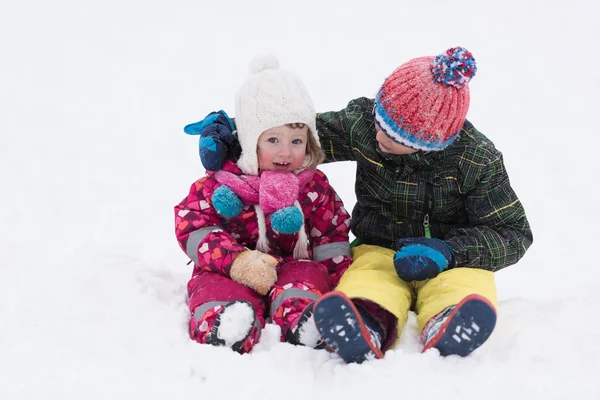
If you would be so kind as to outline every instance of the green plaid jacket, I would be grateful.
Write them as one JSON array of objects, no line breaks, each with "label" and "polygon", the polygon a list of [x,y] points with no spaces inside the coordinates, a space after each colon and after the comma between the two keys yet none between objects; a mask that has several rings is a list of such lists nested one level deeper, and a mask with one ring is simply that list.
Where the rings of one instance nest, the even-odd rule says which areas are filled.
[{"label": "green plaid jacket", "polygon": [[352,101],[342,111],[320,113],[317,117],[317,129],[327,162],[351,160],[357,162],[355,186],[357,201],[352,213],[352,232],[362,244],[371,244],[397,249],[396,241],[402,237],[425,237],[425,224],[428,219],[431,237],[442,239],[452,247],[459,267],[471,267],[495,271],[515,263],[522,257],[533,241],[532,233],[522,205],[512,188],[503,161],[502,155],[487,138],[466,120],[458,139],[445,150],[437,152],[418,152],[410,155],[394,156],[381,152],[375,139],[376,131],[373,113],[374,99],[360,98]]}]

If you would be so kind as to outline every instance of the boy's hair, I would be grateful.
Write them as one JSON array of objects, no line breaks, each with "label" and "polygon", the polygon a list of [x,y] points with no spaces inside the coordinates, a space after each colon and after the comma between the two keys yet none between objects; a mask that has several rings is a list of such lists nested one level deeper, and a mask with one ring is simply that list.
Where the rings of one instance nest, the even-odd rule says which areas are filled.
[{"label": "boy's hair", "polygon": [[[315,137],[308,127],[307,133],[307,137],[306,154],[305,162],[302,168],[311,169],[315,168],[324,161],[325,157],[324,153],[320,146],[319,142],[316,141]],[[293,129],[301,129],[307,125],[303,123],[291,123],[285,125]]]}]

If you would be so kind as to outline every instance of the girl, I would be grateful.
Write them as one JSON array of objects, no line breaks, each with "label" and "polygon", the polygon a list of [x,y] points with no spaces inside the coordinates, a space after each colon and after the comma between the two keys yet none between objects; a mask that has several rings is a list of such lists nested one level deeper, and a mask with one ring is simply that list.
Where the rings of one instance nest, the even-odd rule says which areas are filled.
[{"label": "girl", "polygon": [[[278,61],[272,57],[256,59],[250,66],[251,75],[238,91],[236,98],[236,121],[242,153],[237,163],[227,160],[219,172],[210,172],[192,185],[189,194],[175,209],[176,235],[180,246],[194,262],[194,269],[188,285],[189,304],[191,315],[189,330],[191,338],[201,343],[226,346],[240,353],[248,353],[257,342],[267,317],[280,326],[282,340],[315,348],[321,347],[320,338],[312,319],[313,302],[333,287],[351,262],[348,238],[350,216],[324,174],[315,167],[323,160],[315,125],[316,115],[313,104],[302,82],[291,72],[278,69]],[[186,133],[195,133],[208,124],[232,124],[224,112],[219,112],[185,128]]]}]

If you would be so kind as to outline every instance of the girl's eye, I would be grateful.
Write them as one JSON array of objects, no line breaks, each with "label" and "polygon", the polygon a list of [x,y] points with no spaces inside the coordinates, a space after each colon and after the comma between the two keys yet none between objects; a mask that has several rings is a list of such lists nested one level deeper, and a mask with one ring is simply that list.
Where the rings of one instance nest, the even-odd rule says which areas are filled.
[{"label": "girl's eye", "polygon": [[302,139],[296,139],[291,142],[294,144],[301,144],[303,143]]},{"label": "girl's eye", "polygon": [[266,140],[270,143],[277,143],[277,138],[273,137],[269,138]]}]

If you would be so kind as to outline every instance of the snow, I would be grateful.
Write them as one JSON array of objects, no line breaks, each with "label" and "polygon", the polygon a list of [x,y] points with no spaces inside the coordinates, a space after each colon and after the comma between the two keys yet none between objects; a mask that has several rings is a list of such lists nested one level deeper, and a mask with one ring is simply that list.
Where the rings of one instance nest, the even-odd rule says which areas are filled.
[{"label": "snow", "polygon": [[218,338],[224,340],[227,347],[231,347],[232,346],[246,337],[253,326],[255,318],[255,315],[250,304],[240,302],[236,302],[226,307],[226,309],[220,314],[220,324],[218,332]]},{"label": "snow", "polygon": [[[600,220],[597,158],[600,55],[596,50],[600,31],[596,19],[600,6],[594,1],[465,0],[420,2],[372,0],[271,2],[266,0],[217,2],[116,0],[90,1],[1,0],[0,13],[0,399],[134,399],[199,398],[232,399],[378,398],[463,399],[600,399],[600,320],[596,302],[600,269],[595,251]],[[439,357],[434,350],[421,355],[414,314],[410,316],[397,348],[380,360],[350,366],[328,353],[278,342],[279,328],[269,324],[252,354],[242,356],[226,349],[194,344],[187,335],[186,285],[191,269],[174,236],[173,208],[186,194],[192,182],[203,174],[197,155],[197,138],[184,135],[183,126],[220,107],[232,113],[235,91],[248,74],[248,63],[257,54],[276,53],[282,66],[300,74],[320,111],[340,109],[352,98],[374,95],[381,82],[394,68],[413,57],[437,54],[457,44],[471,50],[478,63],[478,74],[471,82],[471,105],[468,118],[502,150],[512,183],[527,211],[536,242],[520,263],[496,274],[500,303],[497,329],[489,341],[469,358]],[[322,168],[350,210],[354,204],[353,163],[340,163]]]},{"label": "snow", "polygon": [[314,348],[318,345],[321,339],[320,335],[314,324],[310,321],[304,324],[299,328],[299,342],[309,347]]}]

